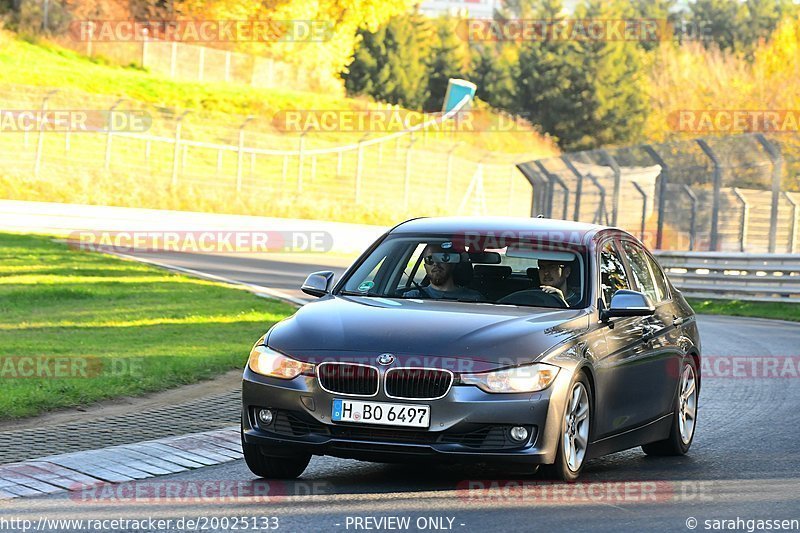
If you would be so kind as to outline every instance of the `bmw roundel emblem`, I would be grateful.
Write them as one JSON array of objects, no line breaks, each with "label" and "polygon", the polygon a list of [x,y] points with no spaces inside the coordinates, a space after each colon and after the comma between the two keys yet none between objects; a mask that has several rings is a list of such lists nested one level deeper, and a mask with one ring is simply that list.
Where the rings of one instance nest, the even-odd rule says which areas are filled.
[{"label": "bmw roundel emblem", "polygon": [[384,354],[379,355],[377,359],[377,362],[382,365],[389,365],[393,363],[395,359],[395,358],[392,354],[388,353],[384,353]]}]

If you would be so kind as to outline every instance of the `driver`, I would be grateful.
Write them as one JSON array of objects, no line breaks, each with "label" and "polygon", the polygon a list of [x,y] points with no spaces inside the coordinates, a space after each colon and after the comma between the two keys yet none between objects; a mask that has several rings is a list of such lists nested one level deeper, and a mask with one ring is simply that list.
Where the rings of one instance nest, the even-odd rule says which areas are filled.
[{"label": "driver", "polygon": [[430,282],[428,286],[406,292],[406,297],[425,297],[437,299],[482,300],[483,296],[479,292],[469,288],[457,285],[453,278],[456,263],[443,261],[448,257],[459,256],[458,252],[454,251],[450,248],[445,248],[440,244],[429,243],[423,250],[422,257],[426,274]]},{"label": "driver", "polygon": [[538,272],[541,290],[557,297],[564,301],[569,308],[579,303],[581,296],[572,288],[568,286],[567,280],[571,271],[571,267],[563,262],[539,259],[538,262]]}]

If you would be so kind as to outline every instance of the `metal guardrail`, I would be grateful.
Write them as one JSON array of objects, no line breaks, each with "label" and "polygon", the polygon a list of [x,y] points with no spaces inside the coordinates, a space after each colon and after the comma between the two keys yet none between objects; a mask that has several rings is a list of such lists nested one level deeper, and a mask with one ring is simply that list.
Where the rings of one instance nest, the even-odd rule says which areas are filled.
[{"label": "metal guardrail", "polygon": [[750,301],[785,302],[800,303],[800,254],[763,254],[706,252],[655,251],[655,255],[673,283],[685,296],[696,298],[727,299],[738,299]]}]

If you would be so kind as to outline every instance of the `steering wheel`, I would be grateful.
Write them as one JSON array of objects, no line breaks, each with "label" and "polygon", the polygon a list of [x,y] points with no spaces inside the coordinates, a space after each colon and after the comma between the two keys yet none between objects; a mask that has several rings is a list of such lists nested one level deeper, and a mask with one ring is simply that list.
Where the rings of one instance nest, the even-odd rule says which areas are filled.
[{"label": "steering wheel", "polygon": [[413,290],[418,290],[422,294],[428,296],[423,286],[422,286],[414,280],[412,278],[410,281],[413,286],[408,286],[396,289],[393,294],[400,296],[404,296],[407,293]]},{"label": "steering wheel", "polygon": [[512,293],[499,299],[497,303],[502,304],[523,305],[545,307],[568,308],[567,303],[559,297],[539,289],[527,289]]}]

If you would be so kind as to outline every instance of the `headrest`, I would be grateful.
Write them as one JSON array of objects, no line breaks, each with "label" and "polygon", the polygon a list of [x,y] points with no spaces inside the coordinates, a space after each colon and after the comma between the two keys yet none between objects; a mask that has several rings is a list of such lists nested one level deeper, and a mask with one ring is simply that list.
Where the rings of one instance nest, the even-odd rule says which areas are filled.
[{"label": "headrest", "polygon": [[508,266],[507,266],[474,265],[474,273],[476,277],[499,279],[504,279],[509,277],[512,273],[512,268]]}]

